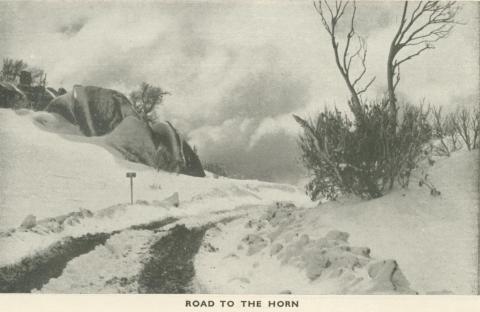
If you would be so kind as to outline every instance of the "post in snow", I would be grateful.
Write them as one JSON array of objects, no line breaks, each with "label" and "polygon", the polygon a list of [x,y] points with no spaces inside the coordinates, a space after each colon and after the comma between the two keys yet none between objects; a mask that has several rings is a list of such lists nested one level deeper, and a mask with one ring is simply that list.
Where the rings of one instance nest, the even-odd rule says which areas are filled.
[{"label": "post in snow", "polygon": [[133,206],[133,178],[137,177],[135,172],[127,172],[126,175],[127,178],[130,178],[130,182],[131,196],[131,203]]}]

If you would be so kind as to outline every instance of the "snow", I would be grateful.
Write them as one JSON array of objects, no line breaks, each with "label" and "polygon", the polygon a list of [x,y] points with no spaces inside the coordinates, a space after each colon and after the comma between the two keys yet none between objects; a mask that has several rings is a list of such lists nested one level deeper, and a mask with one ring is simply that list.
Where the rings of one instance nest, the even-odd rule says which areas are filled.
[{"label": "snow", "polygon": [[[286,194],[274,186],[268,192],[268,188],[272,184],[255,181],[198,178],[156,171],[144,165],[124,161],[102,145],[101,138],[87,138],[76,135],[68,135],[42,131],[32,122],[33,118],[48,113],[25,113],[19,116],[12,110],[0,109],[0,139],[3,145],[0,154],[1,182],[0,227],[17,227],[27,215],[32,214],[39,219],[55,216],[83,208],[93,211],[119,203],[130,202],[130,184],[124,173],[128,171],[137,171],[137,176],[134,180],[134,199],[150,200],[160,200],[178,191],[182,202],[188,201],[194,196],[206,196],[220,188],[224,199],[218,199],[221,204],[231,202],[228,198],[247,197],[255,193],[247,188],[251,184],[263,188],[265,197],[280,196]],[[291,186],[290,190],[300,199],[304,195]],[[161,189],[149,188],[155,184],[160,185]]]},{"label": "snow", "polygon": [[[283,229],[275,235],[285,235],[293,230],[296,235],[307,235],[312,238],[320,238],[333,229],[349,233],[351,246],[364,246],[370,248],[372,257],[384,259],[395,259],[414,290],[423,294],[436,293],[477,294],[477,217],[478,193],[476,188],[478,184],[478,152],[461,151],[451,157],[438,159],[436,163],[429,171],[430,179],[441,193],[438,197],[431,196],[429,190],[418,186],[414,178],[409,189],[398,189],[379,199],[365,201],[349,198],[345,198],[337,202],[330,202],[311,209],[304,209],[304,215],[294,229]],[[238,250],[237,246],[248,232],[244,225],[249,221],[257,222],[261,213],[258,208],[256,214],[236,223],[228,224],[222,230],[225,234],[217,234],[207,242],[219,249],[216,253],[203,252],[197,256],[198,278],[213,292],[280,293],[284,288],[296,293],[341,293],[342,289],[319,284],[315,285],[307,280],[303,271],[279,264],[279,260],[266,252],[249,256]],[[268,248],[272,248],[274,241],[268,240]]]},{"label": "snow", "polygon": [[428,189],[420,188],[412,182],[409,190],[397,190],[391,194],[375,200],[356,203],[331,203],[321,206],[307,218],[316,223],[320,222],[328,228],[332,225],[336,228],[351,234],[352,243],[366,245],[371,248],[374,255],[396,259],[415,290],[424,292],[448,290],[456,294],[476,294],[477,284],[477,239],[478,227],[477,223],[478,203],[478,151],[471,152],[462,151],[449,158],[440,158],[430,171],[431,180],[441,193],[439,197],[432,197]]},{"label": "snow", "polygon": [[70,261],[60,277],[51,279],[41,290],[36,290],[33,292],[52,293],[129,293],[134,292],[137,286],[135,279],[142,267],[142,263],[148,256],[148,249],[149,245],[153,239],[158,238],[158,235],[152,235],[151,231],[135,231],[127,230],[113,236],[103,245],[98,246],[92,251],[76,258]]},{"label": "snow", "polygon": [[[143,165],[125,161],[118,154],[107,147],[102,138],[86,138],[59,116],[48,113],[0,109],[0,234],[0,267],[19,262],[22,258],[30,256],[67,237],[79,237],[88,233],[121,231],[95,249],[70,261],[62,275],[46,284],[39,292],[133,292],[136,284],[123,282],[135,279],[150,243],[164,234],[146,230],[133,230],[128,227],[174,217],[179,219],[164,229],[181,223],[193,228],[229,216],[238,218],[208,231],[202,248],[195,258],[195,284],[199,292],[227,293],[398,293],[378,277],[371,276],[371,266],[378,262],[388,269],[383,260],[394,259],[410,284],[409,288],[422,294],[433,293],[477,294],[477,263],[478,151],[458,151],[448,158],[439,158],[429,170],[430,179],[442,195],[431,197],[429,190],[412,181],[409,189],[396,189],[382,198],[366,201],[345,197],[336,202],[312,203],[298,187],[259,181],[208,177],[199,178],[156,171]],[[349,248],[366,247],[371,249],[370,257],[358,256],[362,265],[358,269],[346,271],[342,278],[310,279],[308,274],[311,264],[301,257],[319,252],[316,248],[332,230],[349,233],[348,242],[339,242]],[[296,206],[295,218],[286,226],[270,225],[258,230],[245,224],[259,224],[275,201],[288,201]],[[82,208],[92,212],[91,216],[70,218],[72,222],[63,224],[40,222],[32,229],[19,229],[20,224],[29,215],[34,215],[38,221],[78,212]],[[142,200],[129,205],[130,185],[124,174],[129,171],[138,172],[134,182],[134,200]],[[266,237],[266,243],[250,236],[259,251],[250,253],[245,238],[248,234]],[[177,192],[180,197],[180,206],[176,208],[163,200]],[[286,257],[289,246],[298,250],[296,257]],[[309,241],[301,248],[295,245],[306,236]],[[357,255],[343,254],[340,258],[356,259]],[[396,273],[400,284],[404,286],[401,276]]]},{"label": "snow", "polygon": [[[247,216],[211,230],[207,233],[203,247],[195,258],[196,280],[200,292],[215,293],[274,294],[414,294],[394,262],[378,261],[369,257],[369,248],[352,247],[348,243],[348,233],[331,231],[322,237],[314,238],[304,233],[304,225],[307,210],[292,206],[285,213],[275,207],[256,207],[250,210]],[[377,266],[380,273],[375,272]]]}]

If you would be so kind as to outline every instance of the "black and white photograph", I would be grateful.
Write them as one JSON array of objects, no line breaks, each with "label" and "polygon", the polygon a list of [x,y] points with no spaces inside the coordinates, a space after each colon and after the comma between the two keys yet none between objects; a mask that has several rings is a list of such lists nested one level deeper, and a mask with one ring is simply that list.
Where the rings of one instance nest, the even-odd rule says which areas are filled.
[{"label": "black and white photograph", "polygon": [[[479,3],[462,1],[411,1],[255,0],[233,1],[207,0],[163,1],[0,1],[0,293],[65,294],[184,294],[283,295],[477,295],[479,291],[479,149],[480,145],[479,70]],[[296,301],[278,301],[276,308],[295,308]]]}]

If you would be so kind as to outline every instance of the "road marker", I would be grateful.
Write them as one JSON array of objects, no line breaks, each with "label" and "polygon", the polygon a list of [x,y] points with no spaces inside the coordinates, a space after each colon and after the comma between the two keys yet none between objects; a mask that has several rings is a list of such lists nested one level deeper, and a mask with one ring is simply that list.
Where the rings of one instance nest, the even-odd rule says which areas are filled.
[{"label": "road marker", "polygon": [[131,195],[131,203],[133,206],[133,178],[137,177],[135,172],[127,172],[126,175],[127,178],[130,178]]}]

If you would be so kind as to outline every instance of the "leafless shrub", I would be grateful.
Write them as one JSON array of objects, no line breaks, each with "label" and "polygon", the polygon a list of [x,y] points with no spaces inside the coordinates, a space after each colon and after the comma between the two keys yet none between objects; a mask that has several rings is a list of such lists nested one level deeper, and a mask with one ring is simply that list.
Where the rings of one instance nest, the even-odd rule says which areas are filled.
[{"label": "leafless shrub", "polygon": [[468,150],[475,149],[479,147],[480,121],[480,110],[477,108],[472,109],[465,107],[459,107],[456,111],[452,119],[452,124],[454,128],[458,134],[461,138]]},{"label": "leafless shrub", "polygon": [[434,144],[433,149],[433,153],[438,156],[445,156],[450,157],[452,153],[458,150],[462,147],[459,141],[459,135],[457,129],[455,125],[455,113],[442,114],[442,107],[432,106],[432,121],[433,138],[438,140],[438,144]]}]

